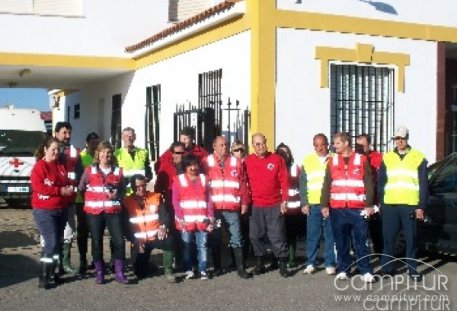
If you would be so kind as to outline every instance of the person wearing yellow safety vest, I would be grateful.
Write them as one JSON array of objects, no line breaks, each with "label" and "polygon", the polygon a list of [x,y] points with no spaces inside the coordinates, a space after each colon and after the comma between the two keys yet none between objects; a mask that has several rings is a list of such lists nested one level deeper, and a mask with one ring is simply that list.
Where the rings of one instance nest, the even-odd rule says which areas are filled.
[{"label": "person wearing yellow safety vest", "polygon": [[135,130],[130,127],[125,127],[122,132],[123,147],[116,150],[115,153],[116,159],[117,157],[119,167],[123,169],[125,181],[126,185],[127,185],[126,192],[127,195],[131,193],[131,189],[128,183],[130,181],[130,177],[136,174],[140,174],[145,176],[147,184],[152,178],[152,172],[150,164],[149,154],[147,150],[143,148],[139,148],[134,145],[136,138]]},{"label": "person wearing yellow safety vest", "polygon": [[136,174],[131,177],[131,182],[133,193],[124,200],[123,204],[129,215],[129,229],[126,233],[127,238],[132,244],[133,250],[136,255],[134,266],[134,271],[138,278],[145,278],[148,273],[148,265],[151,252],[155,248],[159,248],[163,250],[163,264],[165,277],[168,282],[175,283],[176,279],[173,273],[172,267],[174,242],[170,230],[174,225],[163,202],[162,194],[147,191],[145,177],[142,175]]},{"label": "person wearing yellow safety vest", "polygon": [[336,259],[333,234],[332,230],[330,217],[324,218],[321,213],[320,198],[326,169],[328,161],[331,156],[329,152],[328,143],[328,139],[326,135],[319,133],[314,136],[313,140],[314,152],[305,157],[299,185],[302,204],[302,212],[307,215],[307,263],[303,273],[308,274],[313,274],[316,270],[316,260],[321,238],[321,228],[323,229],[324,241],[324,260],[325,272],[329,275],[334,275],[336,272]]},{"label": "person wearing yellow safety vest", "polygon": [[[87,260],[86,256],[88,248],[89,228],[87,223],[86,214],[84,211],[84,197],[79,191],[76,198],[76,208],[77,224],[76,228],[77,234],[77,242],[80,258],[79,272],[81,275],[85,275],[87,271]],[[85,168],[93,164],[93,158],[98,145],[100,141],[99,136],[94,132],[90,132],[86,137],[86,148],[82,150],[80,154],[83,168]]]},{"label": "person wearing yellow safety vest", "polygon": [[382,261],[382,266],[383,272],[390,275],[394,274],[393,262],[395,262],[394,253],[396,237],[402,228],[406,241],[406,261],[410,278],[414,281],[421,282],[422,276],[417,270],[417,262],[416,258],[417,252],[416,242],[417,230],[417,225],[416,220],[423,221],[424,217],[424,211],[428,198],[428,189],[427,162],[423,154],[417,150],[412,148],[408,143],[409,135],[409,131],[405,126],[400,126],[396,128],[393,139],[396,146],[394,150],[385,154],[378,175],[378,195],[380,200],[384,242],[384,247]]},{"label": "person wearing yellow safety vest", "polygon": [[288,191],[287,210],[285,214],[286,235],[289,248],[289,257],[288,266],[292,268],[298,266],[295,260],[296,254],[297,239],[305,235],[305,219],[301,209],[301,203],[299,189],[299,181],[301,170],[300,166],[294,163],[294,159],[291,151],[288,145],[281,143],[277,146],[275,153],[281,156],[285,161],[288,171],[288,184],[289,186]]}]

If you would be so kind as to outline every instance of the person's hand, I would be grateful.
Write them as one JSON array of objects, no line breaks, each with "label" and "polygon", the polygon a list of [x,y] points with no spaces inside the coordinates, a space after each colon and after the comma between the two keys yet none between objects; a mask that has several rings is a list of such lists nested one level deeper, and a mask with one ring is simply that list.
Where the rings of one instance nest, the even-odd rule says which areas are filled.
[{"label": "person's hand", "polygon": [[326,219],[330,216],[330,212],[328,207],[322,207],[321,209],[321,213],[323,218]]},{"label": "person's hand", "polygon": [[158,239],[160,240],[164,240],[167,236],[167,231],[165,227],[163,226],[159,228],[158,233]]},{"label": "person's hand", "polygon": [[109,198],[109,199],[113,200],[117,198],[117,189],[114,189],[110,191],[108,196]]},{"label": "person's hand", "polygon": [[64,186],[66,187],[61,187],[59,190],[60,195],[63,196],[71,196],[73,192],[73,187],[71,186]]},{"label": "person's hand", "polygon": [[306,206],[303,206],[301,210],[303,214],[308,215],[310,208],[309,210],[309,205],[304,205]]},{"label": "person's hand", "polygon": [[422,221],[424,220],[424,210],[422,209],[416,209],[415,212],[415,216],[417,220]]},{"label": "person's hand", "polygon": [[287,211],[287,201],[283,201],[280,206],[280,210],[281,214],[285,214]]},{"label": "person's hand", "polygon": [[241,215],[243,215],[247,213],[248,211],[248,205],[241,205]]},{"label": "person's hand", "polygon": [[365,207],[364,210],[366,217],[369,218],[370,216],[374,214],[374,210],[373,207]]}]

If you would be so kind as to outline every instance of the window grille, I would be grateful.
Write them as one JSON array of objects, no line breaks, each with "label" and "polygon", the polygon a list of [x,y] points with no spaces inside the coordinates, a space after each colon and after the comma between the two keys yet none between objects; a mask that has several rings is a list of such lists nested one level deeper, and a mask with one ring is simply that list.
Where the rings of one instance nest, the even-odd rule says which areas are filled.
[{"label": "window grille", "polygon": [[121,94],[117,94],[112,97],[112,108],[111,131],[111,143],[115,149],[120,148],[121,146],[122,136],[121,138],[122,132],[121,124],[122,116],[122,99]]},{"label": "window grille", "polygon": [[222,112],[221,108],[222,102],[222,92],[221,88],[222,74],[222,68],[217,70],[211,71],[199,74],[198,79],[199,90],[198,105],[198,109],[210,108],[214,108],[215,118],[215,130],[217,134],[221,132],[221,128]]},{"label": "window grille", "polygon": [[160,153],[159,148],[159,140],[160,134],[159,119],[161,96],[161,85],[159,84],[146,88],[146,121],[145,119],[146,127],[146,145],[152,160],[154,161],[158,159]]},{"label": "window grille", "polygon": [[331,111],[331,135],[337,132],[348,132],[352,138],[353,146],[355,141],[355,137],[361,134],[367,134],[371,137],[373,149],[382,152],[386,152],[390,147],[394,124],[394,72],[393,68],[381,67],[352,65],[330,64]]}]

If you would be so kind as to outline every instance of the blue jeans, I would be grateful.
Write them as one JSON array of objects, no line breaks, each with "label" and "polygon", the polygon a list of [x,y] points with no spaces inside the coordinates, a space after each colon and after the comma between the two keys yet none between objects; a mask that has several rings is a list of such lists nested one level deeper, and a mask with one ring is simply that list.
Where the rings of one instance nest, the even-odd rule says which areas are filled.
[{"label": "blue jeans", "polygon": [[324,252],[324,267],[334,267],[336,263],[336,258],[334,248],[334,242],[330,216],[327,220],[322,217],[320,205],[311,205],[309,211],[307,219],[307,254],[308,260],[307,265],[311,265],[316,266],[316,260],[317,254],[320,244],[322,228],[323,228],[324,240],[325,245]]},{"label": "blue jeans", "polygon": [[[230,234],[230,239],[229,243],[230,247],[234,248],[238,248],[243,246],[243,240],[241,232],[240,223],[240,213],[236,211],[214,211],[216,222],[223,222],[226,227],[227,227]],[[221,240],[222,226],[218,226],[214,231],[212,235],[213,239],[214,246],[220,246]]]},{"label": "blue jeans", "polygon": [[63,233],[67,219],[67,208],[57,209],[52,210],[42,209],[33,209],[33,216],[38,229],[44,240],[43,255],[45,257],[51,257],[55,255],[59,254],[60,245],[62,241],[63,237]]},{"label": "blue jeans", "polygon": [[352,260],[350,254],[350,241],[352,236],[352,241],[357,257],[357,265],[359,268],[361,274],[369,273],[373,272],[370,262],[370,250],[367,244],[368,230],[368,222],[360,214],[363,209],[354,209],[346,208],[342,209],[331,209],[331,219],[333,234],[336,243],[337,255],[337,267],[339,272],[351,273]]},{"label": "blue jeans", "polygon": [[200,272],[206,272],[207,264],[207,235],[208,235],[206,231],[181,231],[181,237],[184,246],[183,251],[183,263],[185,271],[192,271],[192,244],[196,242],[198,263],[198,268]]}]

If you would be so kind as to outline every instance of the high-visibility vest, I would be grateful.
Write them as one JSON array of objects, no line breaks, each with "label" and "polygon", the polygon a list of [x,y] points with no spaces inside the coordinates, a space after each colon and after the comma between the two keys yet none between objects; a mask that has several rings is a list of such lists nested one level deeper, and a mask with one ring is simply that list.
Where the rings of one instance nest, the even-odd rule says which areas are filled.
[{"label": "high-visibility vest", "polygon": [[395,204],[418,205],[419,201],[419,183],[418,168],[425,158],[423,154],[415,149],[411,149],[404,157],[402,161],[398,154],[392,151],[384,155],[383,160],[386,168],[387,182],[384,189],[384,204]]},{"label": "high-visibility vest", "polygon": [[347,207],[352,208],[362,208],[366,207],[365,200],[366,202],[366,192],[364,180],[366,156],[355,153],[352,153],[349,158],[348,164],[346,166],[342,155],[333,155],[329,162],[331,176],[332,180],[330,192],[330,208],[343,208]]},{"label": "high-visibility vest", "polygon": [[129,216],[129,222],[135,238],[144,242],[151,241],[156,239],[160,228],[159,216],[159,212],[161,200],[161,193],[146,192],[145,205],[142,209],[136,200],[134,194],[124,199],[124,205],[128,212]]},{"label": "high-visibility vest", "polygon": [[221,168],[214,155],[209,155],[206,159],[208,169],[207,173],[210,189],[210,193],[215,209],[220,210],[230,210],[232,211],[239,210],[241,206],[239,188],[240,190],[240,180],[242,172],[241,163],[236,157],[232,156],[226,158],[224,162],[224,168]]},{"label": "high-visibility vest", "polygon": [[110,213],[117,213],[121,211],[121,204],[119,200],[115,199],[110,199],[108,195],[114,189],[116,189],[121,182],[123,177],[121,168],[113,167],[110,173],[104,177],[96,165],[92,165],[85,170],[89,177],[89,182],[86,188],[85,195],[84,211],[89,214],[99,214],[103,212]]},{"label": "high-visibility vest", "polygon": [[135,148],[135,154],[133,160],[129,153],[127,148],[120,148],[115,151],[115,155],[118,161],[118,165],[123,169],[124,178],[129,178],[134,175],[137,174],[145,175],[145,163],[149,156],[148,151],[145,149],[139,148]]},{"label": "high-visibility vest", "polygon": [[301,203],[299,189],[299,183],[300,169],[299,165],[293,164],[290,168],[288,179],[288,183],[289,187],[288,189],[287,210],[287,214],[292,215],[301,214]]},{"label": "high-visibility vest", "polygon": [[176,183],[179,190],[179,198],[178,198],[180,206],[183,212],[183,219],[186,224],[185,229],[177,218],[176,225],[177,230],[194,231],[198,230],[201,231],[206,230],[207,226],[206,220],[208,219],[208,215],[206,197],[206,176],[202,174],[198,175],[192,187],[188,185],[193,182],[184,174],[181,174],[176,177],[174,182]]},{"label": "high-visibility vest", "polygon": [[320,157],[315,152],[304,158],[303,165],[306,174],[307,182],[306,186],[307,192],[308,203],[312,205],[316,205],[320,204],[323,183],[324,181],[327,164],[329,156],[327,157],[325,161],[321,161]]},{"label": "high-visibility vest", "polygon": [[[82,165],[84,169],[89,166],[92,165],[93,161],[93,157],[87,151],[87,149],[83,149],[80,154]],[[78,191],[77,196],[75,202],[78,203],[82,203],[84,202],[84,198],[82,194],[79,192]]]}]

